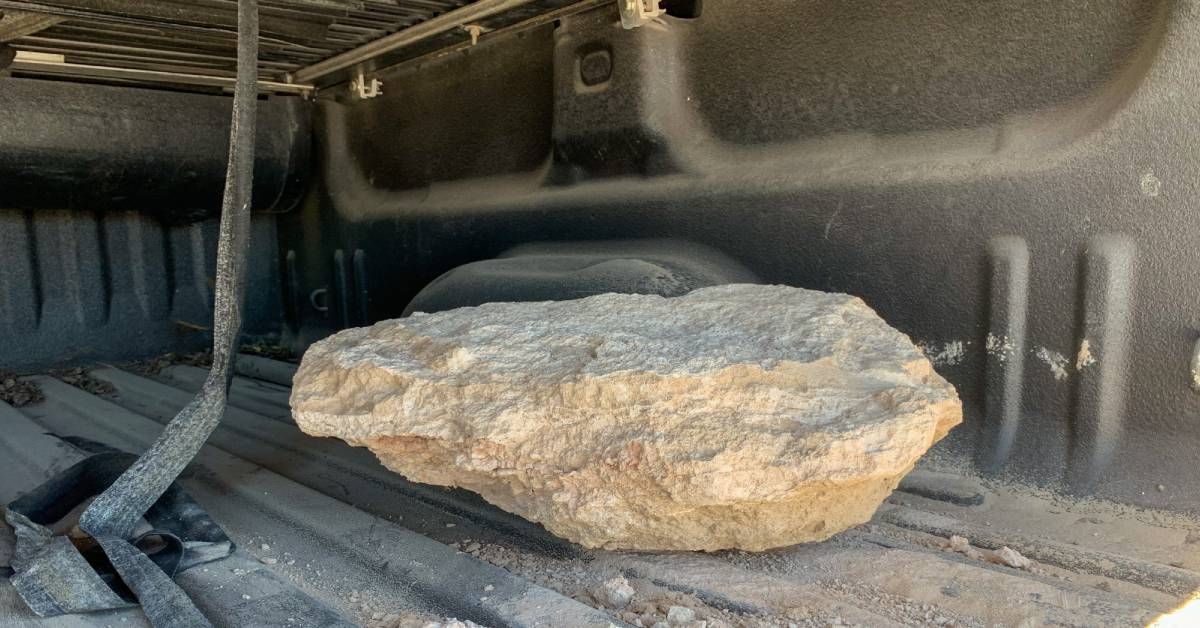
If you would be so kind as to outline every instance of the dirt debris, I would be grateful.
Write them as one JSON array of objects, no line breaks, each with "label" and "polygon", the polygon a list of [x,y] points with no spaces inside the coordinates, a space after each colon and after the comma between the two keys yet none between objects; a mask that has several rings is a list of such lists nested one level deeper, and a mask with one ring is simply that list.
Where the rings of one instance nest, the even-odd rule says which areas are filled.
[{"label": "dirt debris", "polygon": [[[1156,613],[1173,607],[1174,599],[1146,597],[1147,592],[1121,581],[1106,581],[1034,561],[1028,570],[989,566],[982,558],[970,560],[960,551],[950,554],[950,538],[911,531],[878,521],[823,542],[763,553],[736,551],[712,553],[622,553],[584,550],[566,553],[464,532],[464,526],[455,527],[454,548],[504,569],[521,578],[608,613],[613,622],[643,628],[681,628],[670,622],[673,606],[694,611],[691,628],[739,628],[894,625],[981,628],[1002,625],[1144,625],[1152,615],[1141,617],[1123,605],[1139,599]],[[333,582],[335,567],[302,561],[291,567],[283,549],[292,549],[278,539],[251,537],[243,545],[258,554],[266,543],[280,560],[272,568],[301,578],[320,591],[332,585],[336,603],[360,624],[376,628],[423,628],[428,622],[449,623],[445,618],[398,608],[395,599],[381,595],[366,582]],[[953,513],[957,518],[994,521],[996,535],[1022,530],[1028,535],[1084,533],[1089,539],[1100,523],[1074,523],[1085,515],[1103,523],[1126,516],[1106,511],[1080,512],[1064,502],[1052,510],[1039,500],[1025,509],[1014,506],[1008,490],[997,487],[999,509],[969,508],[913,498],[915,506]],[[607,595],[623,581],[633,590],[627,604],[617,609]],[[953,540],[957,548],[981,552],[974,534]],[[1030,527],[1037,517],[1063,523],[1057,528]],[[1183,544],[1190,529],[1180,529],[1172,543]],[[440,529],[445,521],[435,519],[425,525]],[[481,583],[476,596],[492,595]],[[358,602],[347,602],[356,588]]]},{"label": "dirt debris", "polygon": [[362,622],[366,628],[488,628],[469,620],[462,620],[455,618],[444,618],[432,619],[428,616],[412,613],[399,613],[395,612],[385,613],[376,611],[370,615],[369,619]]},{"label": "dirt debris", "polygon": [[[212,364],[212,357],[211,348],[203,351],[182,354],[168,353],[153,357],[121,364],[120,367],[144,376],[157,376],[165,369],[176,364],[183,364],[208,369]],[[264,342],[243,343],[239,348],[240,354],[257,356],[279,361],[296,362],[297,358],[290,350],[284,347]]]},{"label": "dirt debris", "polygon": [[81,367],[63,369],[49,372],[50,375],[66,383],[95,395],[106,395],[114,392],[113,386],[109,383],[92,377],[88,369]]},{"label": "dirt debris", "polygon": [[556,591],[587,605],[610,613],[614,618],[639,628],[814,628],[840,624],[841,618],[817,616],[798,608],[780,614],[745,612],[715,606],[692,594],[668,588],[651,579],[619,574],[610,567],[599,563],[589,554],[576,559],[561,559],[525,552],[504,546],[464,539],[452,545],[458,550],[506,570],[534,583]]},{"label": "dirt debris", "polygon": [[1032,570],[1033,562],[1023,555],[1007,546],[1003,546],[999,549],[993,550],[972,547],[968,539],[954,534],[948,540],[944,547],[950,550],[964,555],[970,558],[1017,569]]},{"label": "dirt debris", "polygon": [[43,401],[44,397],[39,387],[28,381],[19,379],[16,374],[5,371],[0,371],[0,401],[17,408],[23,407]]},{"label": "dirt debris", "polygon": [[142,376],[153,376],[158,375],[161,371],[175,363],[174,358],[174,354],[165,354],[165,355],[133,361],[118,365],[124,369]]},{"label": "dirt debris", "polygon": [[178,363],[186,364],[202,368],[210,368],[212,365],[212,352],[210,348],[199,352],[180,355],[174,360]]},{"label": "dirt debris", "polygon": [[[935,605],[892,594],[870,585],[841,578],[835,578],[825,583],[824,588],[872,609],[892,620],[905,625],[914,626],[940,626],[960,628],[983,628],[988,625],[973,618],[959,616]],[[845,625],[850,624],[838,617],[831,622],[818,625]]]},{"label": "dirt debris", "polygon": [[243,343],[239,348],[240,353],[257,356],[280,361],[293,362],[297,361],[297,356],[288,348],[268,342],[258,341]]},{"label": "dirt debris", "polygon": [[[423,628],[432,623],[441,624],[447,628],[457,619],[441,617],[424,610],[403,606],[391,596],[372,589],[370,581],[354,581],[339,573],[336,565],[330,566],[314,560],[303,558],[305,551],[294,554],[285,542],[265,536],[252,535],[239,540],[239,548],[253,556],[268,569],[288,579],[304,589],[316,592],[333,599],[334,605],[356,624],[369,628]],[[235,575],[245,574],[245,570],[233,569]],[[289,620],[287,626],[298,622]]]},{"label": "dirt debris", "polygon": [[144,376],[157,376],[165,369],[175,364],[185,364],[202,368],[210,368],[212,363],[211,349],[203,351],[184,354],[169,353],[158,356],[130,362],[120,365],[125,369]]},{"label": "dirt debris", "polygon": [[[967,536],[951,539],[929,535],[909,535],[894,526],[872,523],[824,542],[764,553],[732,551],[709,554],[677,553],[661,554],[586,552],[572,559],[551,558],[516,548],[464,539],[458,549],[611,614],[615,619],[640,628],[677,628],[669,619],[672,606],[694,610],[693,626],[709,628],[856,625],[876,625],[885,618],[900,625],[981,628],[986,626],[1051,623],[1072,617],[1098,619],[1105,625],[1127,624],[1141,615],[1121,605],[1128,601],[1090,602],[1085,613],[1075,606],[1080,587],[1141,598],[1146,592],[1117,581],[1094,587],[1099,580],[1032,561],[1006,544],[991,550],[973,546]],[[607,583],[621,576],[634,591],[627,606],[617,609],[607,598]],[[975,561],[1000,565],[1007,572],[934,557],[945,550],[968,556]],[[1064,604],[1048,603],[1046,590],[1061,586]],[[721,560],[756,577],[739,577],[737,572],[722,569],[712,561]],[[912,572],[891,579],[878,571],[908,569]],[[1169,608],[1170,600],[1157,605],[1152,597],[1145,602],[1152,609]],[[1002,582],[1011,587],[998,595],[988,586]],[[1047,585],[1047,578],[1078,584]],[[1038,578],[1017,577],[1009,568]],[[976,510],[955,506],[962,514]],[[875,615],[875,620],[866,619],[863,612]],[[807,604],[807,597],[823,601]],[[993,510],[985,516],[1000,516]]]}]

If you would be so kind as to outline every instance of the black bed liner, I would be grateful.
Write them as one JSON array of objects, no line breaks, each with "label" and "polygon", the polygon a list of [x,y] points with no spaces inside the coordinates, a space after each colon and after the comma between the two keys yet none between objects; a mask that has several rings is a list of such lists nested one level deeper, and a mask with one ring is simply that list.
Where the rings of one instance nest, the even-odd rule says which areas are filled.
[{"label": "black bed liner", "polygon": [[[602,626],[664,619],[670,606],[686,606],[712,625],[776,626],[799,625],[1144,625],[1200,587],[1200,524],[1177,514],[1074,499],[1032,489],[995,484],[951,472],[961,462],[935,455],[894,494],[871,521],[824,542],[760,553],[641,553],[586,550],[551,536],[541,527],[496,509],[468,492],[410,483],[383,468],[367,450],[302,434],[291,421],[286,385],[294,365],[244,356],[224,421],[182,482],[239,545],[239,553],[225,561],[192,570],[181,581],[204,610],[239,625],[250,622],[274,600],[311,598],[312,608],[334,609],[356,623],[377,626],[415,625],[452,616],[486,625]],[[203,381],[204,369],[180,364],[149,375],[112,367],[94,369],[92,377],[112,384],[113,392],[97,396],[48,376],[32,376],[46,400],[18,409],[0,405],[0,451],[13,462],[0,480],[0,496],[5,502],[72,459],[72,448],[51,434],[80,437],[139,452]],[[950,535],[966,536],[976,548],[1010,547],[1034,562],[1025,570],[994,564],[947,549]],[[618,575],[626,577],[638,592],[628,610],[605,609],[594,594],[603,582]],[[320,625],[320,615],[300,613],[294,603],[269,608],[281,625]],[[0,584],[0,611],[5,617],[31,619],[7,583]],[[99,625],[135,625],[144,620],[136,610],[80,618]]]}]

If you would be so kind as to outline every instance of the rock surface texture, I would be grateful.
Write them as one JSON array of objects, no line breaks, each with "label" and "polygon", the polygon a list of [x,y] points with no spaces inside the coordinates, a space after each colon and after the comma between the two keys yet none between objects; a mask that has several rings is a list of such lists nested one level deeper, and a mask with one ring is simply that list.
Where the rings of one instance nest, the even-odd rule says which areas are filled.
[{"label": "rock surface texture", "polygon": [[564,302],[497,303],[381,322],[372,327],[345,330],[310,347],[294,379],[291,403],[297,423],[307,434],[337,437],[372,450],[388,468],[414,481],[472,489],[497,506],[540,523],[554,533],[589,547],[659,550],[763,549],[822,539],[868,519],[920,456],[962,419],[957,394],[906,336],[890,327],[857,297],[781,286],[727,285],[701,289],[680,297],[606,294]]}]

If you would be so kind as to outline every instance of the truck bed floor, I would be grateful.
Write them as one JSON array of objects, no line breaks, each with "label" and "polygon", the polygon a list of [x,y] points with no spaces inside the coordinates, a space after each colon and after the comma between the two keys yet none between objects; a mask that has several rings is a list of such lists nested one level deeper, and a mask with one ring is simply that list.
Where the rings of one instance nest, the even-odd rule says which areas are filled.
[{"label": "truck bed floor", "polygon": [[[187,571],[183,583],[201,608],[233,617],[292,587],[365,626],[408,626],[455,617],[486,625],[605,626],[609,623],[651,626],[675,606],[690,608],[708,626],[941,625],[945,626],[1146,625],[1200,589],[1200,524],[1182,515],[1064,497],[1029,487],[1006,485],[974,477],[944,460],[913,473],[870,521],[824,542],[764,552],[644,553],[587,550],[554,537],[538,526],[492,507],[468,492],[411,483],[383,468],[367,450],[302,434],[291,420],[287,399],[292,365],[255,358],[241,360],[225,418],[182,483],[238,543],[239,552],[228,560]],[[6,502],[78,458],[57,436],[80,436],[128,451],[141,451],[198,389],[206,371],[177,363],[154,373],[105,366],[91,371],[91,377],[110,386],[76,387],[49,375],[26,378],[40,388],[45,401],[16,409],[0,403],[0,452],[13,461],[0,476],[0,499]],[[138,610],[41,620],[27,612],[7,581],[0,584],[0,617],[16,619],[4,625],[138,625],[146,622]],[[636,590],[632,603],[622,610],[605,607],[603,584],[620,575]],[[1005,546],[1031,561],[1021,569],[986,559]],[[0,528],[0,564],[6,564],[12,533]],[[319,625],[320,621],[281,613],[282,625]]]}]

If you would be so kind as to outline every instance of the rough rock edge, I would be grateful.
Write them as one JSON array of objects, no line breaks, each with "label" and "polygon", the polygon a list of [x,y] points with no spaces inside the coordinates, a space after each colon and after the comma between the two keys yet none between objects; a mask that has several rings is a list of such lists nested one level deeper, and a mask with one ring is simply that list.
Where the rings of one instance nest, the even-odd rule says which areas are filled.
[{"label": "rough rock edge", "polygon": [[[859,298],[786,288],[813,300],[824,299],[877,327],[868,330],[902,346],[889,374],[908,381],[886,389],[893,407],[886,442],[870,432],[880,424],[869,425],[839,442],[854,442],[854,438],[879,441],[867,445],[904,449],[887,459],[868,448],[848,455],[869,459],[870,472],[859,476],[828,476],[819,481],[791,481],[790,490],[756,498],[751,494],[707,504],[686,494],[688,487],[658,485],[654,483],[673,472],[687,476],[687,470],[665,468],[646,474],[653,452],[625,451],[594,452],[593,458],[556,469],[556,461],[520,461],[524,441],[506,439],[507,429],[496,433],[457,433],[443,424],[404,426],[413,412],[382,411],[388,400],[372,399],[365,413],[321,412],[329,404],[315,403],[307,384],[346,366],[338,353],[382,333],[382,342],[426,347],[443,343],[424,358],[443,367],[461,357],[453,339],[423,337],[417,330],[441,318],[495,315],[506,307],[519,310],[556,307],[546,303],[500,304],[457,310],[411,320],[388,321],[367,329],[349,330],[315,345],[300,366],[292,401],[298,423],[309,434],[337,436],[373,450],[386,466],[416,481],[469,488],[502,508],[542,523],[555,533],[590,547],[637,549],[761,549],[823,538],[868,519],[925,450],[961,421],[961,407],[954,392],[905,336],[888,327]],[[428,381],[369,365],[350,379],[383,378],[416,399],[432,400],[438,408],[467,403]],[[776,360],[772,368],[738,363],[713,373],[689,374],[690,379],[719,381],[721,377],[787,384],[786,374],[813,368],[809,363]],[[672,376],[635,370],[593,375],[583,380],[598,387],[654,390],[653,380]],[[554,499],[529,498],[530,494],[576,500],[598,486],[609,490],[599,498],[624,516],[615,518],[596,513],[597,504],[581,503],[555,510]],[[568,303],[583,307],[611,305],[622,299],[641,299],[647,308],[661,305],[662,298],[630,295],[601,295]],[[781,289],[762,286],[724,286],[697,291],[679,299],[701,299],[710,291],[720,291],[719,297]],[[750,476],[780,473],[772,460],[757,460],[734,470]],[[332,396],[335,407],[347,378],[336,373]],[[658,502],[677,512],[644,512],[644,505]],[[465,397],[485,398],[503,391],[476,389]],[[829,432],[856,431],[840,424],[829,427]],[[705,492],[707,479],[693,489]],[[837,371],[843,377],[862,375]],[[509,462],[509,471],[495,474]],[[527,400],[532,409],[540,402]]]}]

